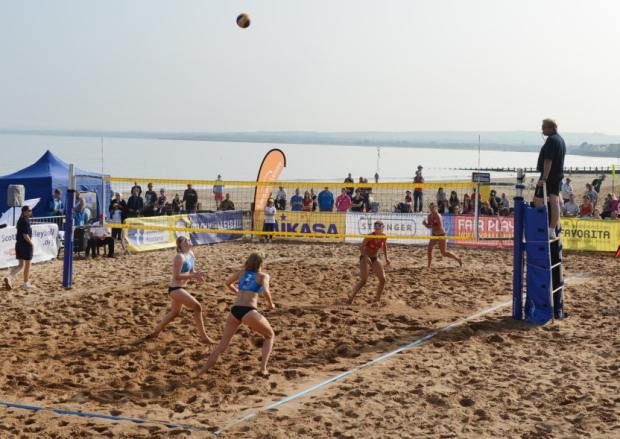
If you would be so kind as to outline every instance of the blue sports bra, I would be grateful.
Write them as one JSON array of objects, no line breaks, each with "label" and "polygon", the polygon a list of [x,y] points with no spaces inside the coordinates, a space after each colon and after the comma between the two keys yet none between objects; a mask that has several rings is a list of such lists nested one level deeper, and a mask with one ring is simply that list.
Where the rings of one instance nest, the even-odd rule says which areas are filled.
[{"label": "blue sports bra", "polygon": [[184,254],[184,259],[183,264],[181,268],[181,273],[187,273],[192,271],[194,267],[194,261],[195,263],[194,257],[190,254]]},{"label": "blue sports bra", "polygon": [[260,295],[263,291],[263,285],[257,283],[256,278],[258,272],[249,271],[245,271],[242,276],[238,283],[239,291],[246,292],[252,292]]}]

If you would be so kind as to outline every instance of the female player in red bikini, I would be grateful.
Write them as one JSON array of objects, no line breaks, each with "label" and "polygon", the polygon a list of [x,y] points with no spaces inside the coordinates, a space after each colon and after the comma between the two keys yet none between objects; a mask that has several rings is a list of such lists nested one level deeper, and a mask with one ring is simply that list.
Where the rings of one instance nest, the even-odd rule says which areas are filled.
[{"label": "female player in red bikini", "polygon": [[[438,212],[435,203],[430,203],[429,207],[430,211],[427,220],[423,221],[423,225],[430,229],[431,229],[431,236],[445,236],[446,233],[443,227],[443,223],[441,215]],[[435,245],[438,244],[442,256],[448,257],[454,259],[462,266],[462,262],[460,258],[453,253],[446,250],[447,241],[444,239],[430,239],[427,252],[428,256],[428,268],[431,269],[432,256],[432,252]]]},{"label": "female player in red bikini", "polygon": [[385,277],[384,266],[379,257],[379,252],[382,248],[385,259],[385,266],[390,264],[387,254],[387,237],[383,234],[384,224],[380,221],[374,222],[374,231],[368,235],[371,237],[364,238],[360,248],[360,279],[349,296],[348,303],[351,304],[357,294],[367,282],[370,267],[377,276],[379,281],[377,288],[376,296],[373,301],[377,303],[380,299],[385,285]]}]

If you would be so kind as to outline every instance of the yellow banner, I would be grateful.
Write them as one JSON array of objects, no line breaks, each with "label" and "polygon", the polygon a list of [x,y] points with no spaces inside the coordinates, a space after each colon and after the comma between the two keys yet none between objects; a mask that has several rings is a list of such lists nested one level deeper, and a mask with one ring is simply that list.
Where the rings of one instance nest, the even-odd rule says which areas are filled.
[{"label": "yellow banner", "polygon": [[616,220],[599,220],[577,219],[570,219],[565,217],[561,219],[562,232],[561,237],[564,249],[573,250],[600,251],[611,251],[615,252],[620,244],[620,221]]},{"label": "yellow banner", "polygon": [[[285,233],[300,233],[304,236],[313,237],[323,237],[327,235],[339,235],[338,240],[344,240],[346,219],[346,214],[338,212],[329,213],[319,212],[289,211],[277,211],[276,216],[275,231]],[[254,226],[255,230],[263,230],[264,218],[264,211],[256,211],[254,214]]]},{"label": "yellow banner", "polygon": [[[133,253],[170,248],[176,247],[176,240],[178,233],[173,230],[155,230],[141,229],[139,225],[151,226],[182,227],[191,227],[191,223],[187,215],[176,215],[174,216],[128,218],[125,222],[126,225],[135,225],[137,228],[124,229],[124,236],[128,245],[128,250]],[[185,233],[180,233],[187,236],[189,235]],[[113,225],[108,226],[113,227]]]}]

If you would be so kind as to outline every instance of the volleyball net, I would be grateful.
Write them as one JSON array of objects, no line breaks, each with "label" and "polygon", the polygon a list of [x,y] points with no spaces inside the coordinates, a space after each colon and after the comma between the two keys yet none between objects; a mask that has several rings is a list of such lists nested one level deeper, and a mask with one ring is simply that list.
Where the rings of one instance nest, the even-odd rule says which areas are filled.
[{"label": "volleyball net", "polygon": [[[162,248],[162,244],[171,245],[179,235],[191,236],[194,242],[202,244],[253,236],[294,239],[328,239],[358,242],[371,232],[376,221],[384,222],[384,231],[391,243],[427,243],[428,239],[473,240],[478,212],[495,196],[499,203],[499,195],[489,187],[470,182],[445,181],[426,183],[400,182],[392,183],[288,181],[275,182],[125,178],[107,177],[114,195],[108,203],[107,227],[123,229],[126,239],[142,249]],[[444,220],[445,236],[433,236],[423,222],[428,216],[430,203],[435,203]],[[457,227],[456,218],[469,217],[469,219]],[[487,238],[497,236],[490,229]]]}]

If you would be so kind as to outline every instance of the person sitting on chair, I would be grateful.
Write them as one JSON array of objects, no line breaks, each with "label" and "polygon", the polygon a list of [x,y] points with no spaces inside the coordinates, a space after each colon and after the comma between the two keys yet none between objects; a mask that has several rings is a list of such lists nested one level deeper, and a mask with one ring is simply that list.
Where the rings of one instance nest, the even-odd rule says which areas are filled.
[{"label": "person sitting on chair", "polygon": [[107,256],[113,259],[114,255],[114,240],[111,236],[109,229],[100,226],[101,222],[95,222],[90,229],[90,236],[87,243],[86,254],[87,258],[90,250],[93,258],[96,256],[96,252],[98,248],[107,245],[108,249]]}]

